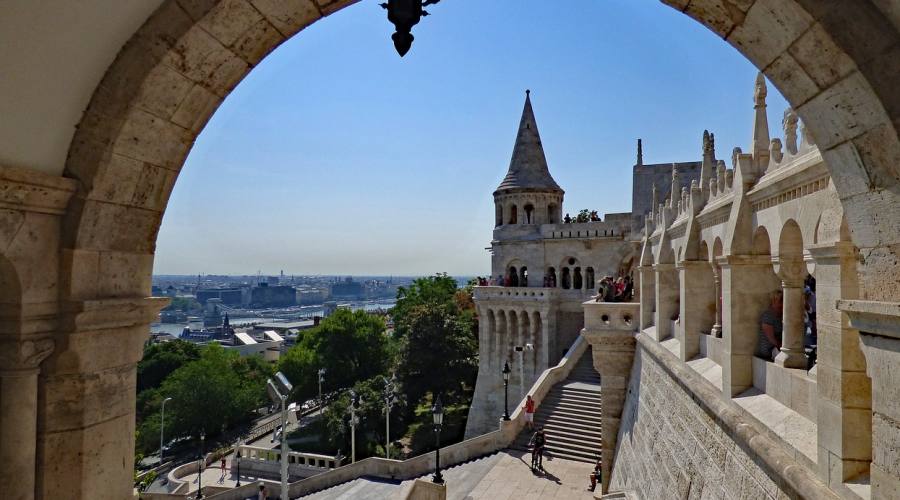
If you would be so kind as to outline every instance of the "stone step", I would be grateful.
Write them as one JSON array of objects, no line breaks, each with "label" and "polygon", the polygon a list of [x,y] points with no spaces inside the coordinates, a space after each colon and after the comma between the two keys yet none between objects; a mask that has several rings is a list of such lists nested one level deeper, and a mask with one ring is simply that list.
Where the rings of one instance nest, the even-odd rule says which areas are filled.
[{"label": "stone step", "polygon": [[599,408],[582,407],[559,404],[561,405],[549,405],[538,409],[537,415],[562,414],[572,417],[577,417],[589,420],[595,419],[599,420],[601,417]]},{"label": "stone step", "polygon": [[554,400],[544,401],[539,408],[542,407],[557,409],[563,411],[570,409],[578,411],[586,411],[599,413],[601,409],[601,405],[600,402],[590,402],[578,400],[574,400],[573,398],[560,398]]},{"label": "stone step", "polygon": [[565,400],[575,402],[580,402],[593,405],[599,405],[602,401],[600,394],[592,395],[586,395],[578,393],[549,392],[542,402]]},{"label": "stone step", "polygon": [[564,424],[557,422],[543,422],[538,425],[542,425],[547,432],[552,432],[555,434],[564,433],[579,436],[583,436],[589,440],[599,440],[601,437],[600,427],[574,426],[568,424]]},{"label": "stone step", "polygon": [[551,424],[568,426],[577,429],[582,429],[588,431],[599,430],[602,420],[599,418],[590,420],[557,413],[554,415],[541,415],[534,419],[538,425],[544,425]]}]

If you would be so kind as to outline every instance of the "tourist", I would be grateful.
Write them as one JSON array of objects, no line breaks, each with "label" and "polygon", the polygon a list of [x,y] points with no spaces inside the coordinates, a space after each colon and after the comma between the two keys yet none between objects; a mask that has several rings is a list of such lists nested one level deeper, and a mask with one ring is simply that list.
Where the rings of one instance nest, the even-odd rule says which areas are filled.
[{"label": "tourist", "polygon": [[571,223],[572,223],[572,219],[568,212],[565,216],[564,219],[564,223],[568,224]]},{"label": "tourist", "polygon": [[534,421],[535,403],[530,394],[528,394],[523,408],[525,412],[525,419],[526,425],[529,430],[533,430],[534,426]]},{"label": "tourist", "polygon": [[816,310],[816,295],[810,286],[806,286],[804,291],[805,299],[805,308],[810,335],[810,344],[813,345],[817,344],[817,333]]},{"label": "tourist", "polygon": [[623,293],[623,301],[629,302],[633,299],[634,287],[633,280],[630,275],[625,275],[625,285]]},{"label": "tourist", "polygon": [[611,275],[604,278],[607,283],[604,299],[605,302],[614,302],[615,300],[616,291],[615,284]]},{"label": "tourist", "polygon": [[531,469],[533,473],[536,470],[543,470],[542,464],[542,460],[545,444],[546,446],[546,436],[542,427],[538,427],[537,430],[532,437],[528,445],[532,447],[532,454]]},{"label": "tourist", "polygon": [[590,485],[589,490],[594,491],[598,482],[602,482],[602,474],[601,461],[602,460],[598,459],[593,470],[590,475]]},{"label": "tourist", "polygon": [[259,490],[257,498],[259,500],[267,500],[268,496],[268,492],[266,486],[261,484],[259,487]]},{"label": "tourist", "polygon": [[760,326],[758,343],[756,351],[757,356],[770,361],[773,361],[780,351],[782,343],[783,325],[782,319],[783,305],[783,295],[781,290],[777,290],[771,294],[770,304],[760,316]]},{"label": "tourist", "polygon": [[620,276],[616,280],[614,284],[614,301],[619,302],[625,302],[624,294],[625,288],[625,283],[624,278]]}]

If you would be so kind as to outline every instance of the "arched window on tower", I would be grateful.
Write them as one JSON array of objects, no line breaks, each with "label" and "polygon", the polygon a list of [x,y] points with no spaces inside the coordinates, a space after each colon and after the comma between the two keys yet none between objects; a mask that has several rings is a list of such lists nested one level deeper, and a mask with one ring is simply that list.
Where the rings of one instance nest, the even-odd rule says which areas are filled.
[{"label": "arched window on tower", "polygon": [[556,216],[557,205],[553,204],[549,204],[547,208],[547,220],[549,224],[554,224],[559,222]]},{"label": "arched window on tower", "polygon": [[505,286],[514,287],[519,286],[519,279],[517,270],[515,266],[510,266],[508,270],[507,277],[508,284]]},{"label": "arched window on tower", "polygon": [[525,224],[535,224],[534,217],[534,207],[531,203],[524,206],[525,216]]},{"label": "arched window on tower", "polygon": [[587,267],[585,275],[586,285],[586,289],[595,289],[595,275],[593,267]]},{"label": "arched window on tower", "polygon": [[522,266],[519,271],[519,286],[526,287],[528,286],[528,273],[527,268],[526,266]]},{"label": "arched window on tower", "polygon": [[573,289],[581,289],[583,286],[582,272],[580,267],[576,267],[574,270],[573,283]]},{"label": "arched window on tower", "polygon": [[495,226],[498,227],[503,225],[503,211],[501,203],[496,205]]},{"label": "arched window on tower", "polygon": [[512,205],[510,210],[510,214],[508,223],[511,224],[517,224],[517,207],[516,205]]},{"label": "arched window on tower", "polygon": [[571,289],[571,277],[570,270],[567,266],[562,269],[562,289]]},{"label": "arched window on tower", "polygon": [[544,286],[551,288],[556,288],[557,284],[557,280],[556,271],[554,267],[549,267],[546,274]]}]

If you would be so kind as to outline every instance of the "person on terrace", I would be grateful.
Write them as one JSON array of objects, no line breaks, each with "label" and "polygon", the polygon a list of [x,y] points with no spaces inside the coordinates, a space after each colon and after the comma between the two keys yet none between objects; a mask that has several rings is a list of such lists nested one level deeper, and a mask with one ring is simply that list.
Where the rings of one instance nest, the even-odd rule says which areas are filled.
[{"label": "person on terrace", "polygon": [[760,316],[760,323],[759,338],[755,355],[769,361],[773,361],[780,351],[782,343],[783,325],[782,319],[783,305],[783,294],[781,290],[777,290],[771,294],[770,304]]}]

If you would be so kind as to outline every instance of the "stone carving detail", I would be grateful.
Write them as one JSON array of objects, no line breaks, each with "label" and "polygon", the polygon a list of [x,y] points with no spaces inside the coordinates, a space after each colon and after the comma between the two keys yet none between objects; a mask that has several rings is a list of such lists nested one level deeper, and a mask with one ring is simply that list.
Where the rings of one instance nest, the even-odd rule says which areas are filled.
[{"label": "stone carving detail", "polygon": [[52,353],[54,346],[54,341],[51,339],[36,339],[38,340],[10,341],[0,342],[0,370],[12,370],[35,369],[48,356]]},{"label": "stone carving detail", "polygon": [[[798,152],[797,130],[798,126],[799,118],[795,111],[791,107],[784,111],[783,126],[783,130],[785,142],[785,146],[789,154],[794,155]],[[779,157],[779,162],[781,161]]]}]

